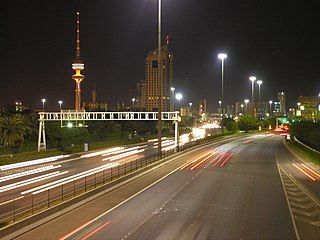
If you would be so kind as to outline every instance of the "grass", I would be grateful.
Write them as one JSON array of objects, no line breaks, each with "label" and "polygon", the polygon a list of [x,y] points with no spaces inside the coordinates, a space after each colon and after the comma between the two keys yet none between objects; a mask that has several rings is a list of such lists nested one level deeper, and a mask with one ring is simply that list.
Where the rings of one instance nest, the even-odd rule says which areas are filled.
[{"label": "grass", "polygon": [[290,142],[290,146],[299,153],[305,158],[318,165],[320,165],[320,154],[309,149],[303,146],[296,142],[292,142],[291,144]]}]

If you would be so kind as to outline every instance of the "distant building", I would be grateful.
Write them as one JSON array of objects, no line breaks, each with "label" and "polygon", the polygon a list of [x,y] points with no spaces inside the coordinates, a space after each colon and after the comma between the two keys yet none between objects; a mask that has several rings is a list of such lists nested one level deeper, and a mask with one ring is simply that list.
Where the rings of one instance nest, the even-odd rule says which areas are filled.
[{"label": "distant building", "polygon": [[267,115],[268,112],[269,114],[269,103],[267,102],[260,102],[259,109],[259,118],[263,118],[262,119],[266,117]]},{"label": "distant building", "polygon": [[278,96],[279,108],[280,115],[282,115],[282,116],[286,114],[286,97],[284,92],[278,92]]},{"label": "distant building", "polygon": [[299,111],[299,116],[300,114],[302,118],[309,120],[315,120],[317,117],[317,111],[318,99],[317,97],[309,96],[300,96],[298,100],[299,104],[299,109],[297,110],[297,114]]},{"label": "distant building", "polygon": [[183,116],[190,116],[188,117],[192,116],[192,114],[190,108],[191,107],[181,107],[180,111],[180,115]]},{"label": "distant building", "polygon": [[276,116],[281,116],[280,107],[280,102],[274,102],[273,107],[274,105],[273,112],[273,116],[278,117]]},{"label": "distant building", "polygon": [[146,109],[146,85],[145,80],[140,80],[137,84],[136,86],[137,90],[137,100],[136,107],[140,109]]},{"label": "distant building", "polygon": [[199,103],[199,115],[203,115],[202,114],[207,112],[207,110],[206,99],[202,99],[204,100],[200,100]]},{"label": "distant building", "polygon": [[97,101],[97,94],[96,87],[94,87],[94,88],[91,92],[91,96],[92,98],[90,102],[83,102],[83,108],[87,111],[106,111],[108,110],[108,106],[107,103],[102,103],[104,102]]},{"label": "distant building", "polygon": [[23,101],[17,100],[15,100],[14,103],[14,111],[17,112],[21,113],[29,110],[29,107],[24,106],[22,102]]},{"label": "distant building", "polygon": [[[145,63],[145,105],[147,111],[154,111],[158,109],[159,101],[159,93],[158,70],[158,49],[157,49],[150,52],[146,58]],[[162,87],[163,98],[162,103],[162,111],[170,111],[171,107],[170,108],[171,103],[170,98],[170,89],[172,85],[173,79],[173,55],[169,52],[168,45],[161,47],[161,53],[162,71],[161,75]]]}]

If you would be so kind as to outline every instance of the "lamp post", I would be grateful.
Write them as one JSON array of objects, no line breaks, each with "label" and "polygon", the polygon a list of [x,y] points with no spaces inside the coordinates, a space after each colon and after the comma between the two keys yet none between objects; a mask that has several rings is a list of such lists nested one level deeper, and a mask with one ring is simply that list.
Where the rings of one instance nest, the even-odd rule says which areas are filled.
[{"label": "lamp post", "polygon": [[158,0],[158,57],[158,84],[159,88],[158,115],[158,154],[160,157],[161,159],[162,151],[162,121],[161,117],[162,113],[163,93],[162,88],[162,79],[161,75],[162,71],[161,50],[161,5],[162,0]]},{"label": "lamp post", "polygon": [[42,109],[44,113],[44,107],[46,100],[44,97],[42,100],[41,98],[42,104]]},{"label": "lamp post", "polygon": [[177,93],[176,96],[175,96],[179,103],[179,108],[180,106],[180,102],[183,97],[181,93]]},{"label": "lamp post", "polygon": [[191,111],[192,105],[191,101],[189,104],[190,113]]},{"label": "lamp post", "polygon": [[171,92],[171,96],[172,110],[173,112],[175,110],[174,103],[175,103],[174,94],[175,88],[173,87],[170,88]]},{"label": "lamp post", "polygon": [[134,112],[134,106],[136,99],[134,98],[132,98],[132,108]]},{"label": "lamp post", "polygon": [[227,57],[227,54],[223,53],[219,53],[221,54],[218,54],[218,57],[221,61],[221,109],[222,113],[221,118],[221,124],[222,134],[224,131],[223,121],[224,109],[224,61]]},{"label": "lamp post", "polygon": [[58,102],[60,110],[61,112],[62,110],[62,105],[63,101],[59,100]]},{"label": "lamp post", "polygon": [[262,80],[258,80],[257,82],[258,86],[258,116],[260,117],[261,112],[260,108],[261,94],[261,84],[264,82]]},{"label": "lamp post", "polygon": [[269,112],[271,118],[272,115],[272,105],[273,101],[271,99],[269,102],[270,107],[269,105],[270,109],[270,111]]},{"label": "lamp post", "polygon": [[245,99],[244,101],[246,106],[246,114],[248,114],[248,107],[249,99]]},{"label": "lamp post", "polygon": [[219,104],[220,114],[222,117],[222,108],[221,110],[222,101],[218,101]]},{"label": "lamp post", "polygon": [[250,76],[249,79],[250,80],[252,84],[251,83],[252,87],[252,92],[251,90],[252,95],[251,99],[253,108],[252,111],[252,115],[254,115],[254,83],[256,79],[256,77],[254,76]]},{"label": "lamp post", "polygon": [[241,112],[243,115],[243,112],[244,104],[239,105],[241,106]]}]

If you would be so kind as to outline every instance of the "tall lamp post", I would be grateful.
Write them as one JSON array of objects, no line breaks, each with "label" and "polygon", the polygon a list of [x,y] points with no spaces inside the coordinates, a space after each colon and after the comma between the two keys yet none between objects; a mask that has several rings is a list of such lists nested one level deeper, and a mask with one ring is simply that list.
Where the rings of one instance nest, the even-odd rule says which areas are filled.
[{"label": "tall lamp post", "polygon": [[62,110],[62,105],[63,101],[59,100],[58,102],[60,110],[61,112]]},{"label": "tall lamp post", "polygon": [[261,111],[260,107],[261,97],[261,84],[264,82],[262,80],[258,80],[257,82],[258,86],[258,115],[260,118]]},{"label": "tall lamp post", "polygon": [[221,104],[222,106],[222,101],[218,101],[220,110],[220,115],[222,118],[222,111]]},{"label": "tall lamp post", "polygon": [[253,108],[252,111],[252,115],[254,115],[254,83],[256,79],[256,77],[254,76],[250,76],[249,79],[250,80],[252,84],[251,83],[252,87],[251,93],[252,95],[251,99]]},{"label": "tall lamp post", "polygon": [[248,107],[249,99],[245,99],[244,101],[246,106],[246,114],[248,114]]},{"label": "tall lamp post", "polygon": [[44,107],[46,100],[44,97],[42,100],[41,98],[42,104],[42,109],[44,113]]},{"label": "tall lamp post", "polygon": [[269,102],[270,112],[269,113],[271,118],[272,114],[272,105],[273,101],[271,100]]},{"label": "tall lamp post", "polygon": [[223,117],[224,113],[224,61],[227,57],[227,54],[223,53],[219,53],[221,54],[218,54],[218,57],[221,61],[221,108],[222,112],[221,119],[221,124],[222,134],[224,131]]},{"label": "tall lamp post", "polygon": [[173,87],[170,88],[171,92],[171,99],[172,107],[172,111],[176,111],[175,110],[174,102],[175,104],[174,94],[175,88]]},{"label": "tall lamp post", "polygon": [[189,105],[190,112],[191,112],[192,104],[192,102],[190,102]]},{"label": "tall lamp post", "polygon": [[179,109],[180,107],[180,103],[183,97],[184,96],[180,93],[177,93],[176,96],[175,96],[179,103]]},{"label": "tall lamp post", "polygon": [[162,151],[162,121],[161,117],[162,113],[163,93],[162,88],[162,79],[161,75],[162,71],[161,50],[161,5],[162,0],[158,0],[158,84],[159,88],[158,115],[158,154],[160,157],[161,159]]},{"label": "tall lamp post", "polygon": [[134,106],[136,99],[134,98],[132,98],[132,107],[134,112],[134,107],[136,106]]}]

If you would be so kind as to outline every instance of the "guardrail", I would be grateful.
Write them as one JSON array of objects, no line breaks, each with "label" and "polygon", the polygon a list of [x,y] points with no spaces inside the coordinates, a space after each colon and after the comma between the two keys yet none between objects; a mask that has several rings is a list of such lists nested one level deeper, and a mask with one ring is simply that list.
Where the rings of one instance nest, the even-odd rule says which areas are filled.
[{"label": "guardrail", "polygon": [[[56,184],[47,188],[31,191],[27,190],[25,195],[12,199],[0,204],[0,229],[6,226],[34,215],[47,210],[62,203],[80,196],[100,187],[104,186],[129,174],[133,174],[148,166],[168,157],[174,154],[174,149],[168,151],[164,151],[161,158],[156,154],[147,156],[119,165],[114,164],[104,168],[99,171],[80,177],[74,179],[70,178],[70,181],[65,181],[60,184]],[[179,152],[189,148],[200,144],[202,141],[188,142],[184,145],[179,147]]]},{"label": "guardrail", "polygon": [[318,151],[303,143],[294,136],[294,141],[295,141],[299,144],[307,148],[312,151],[317,153],[320,154],[320,151]]}]

